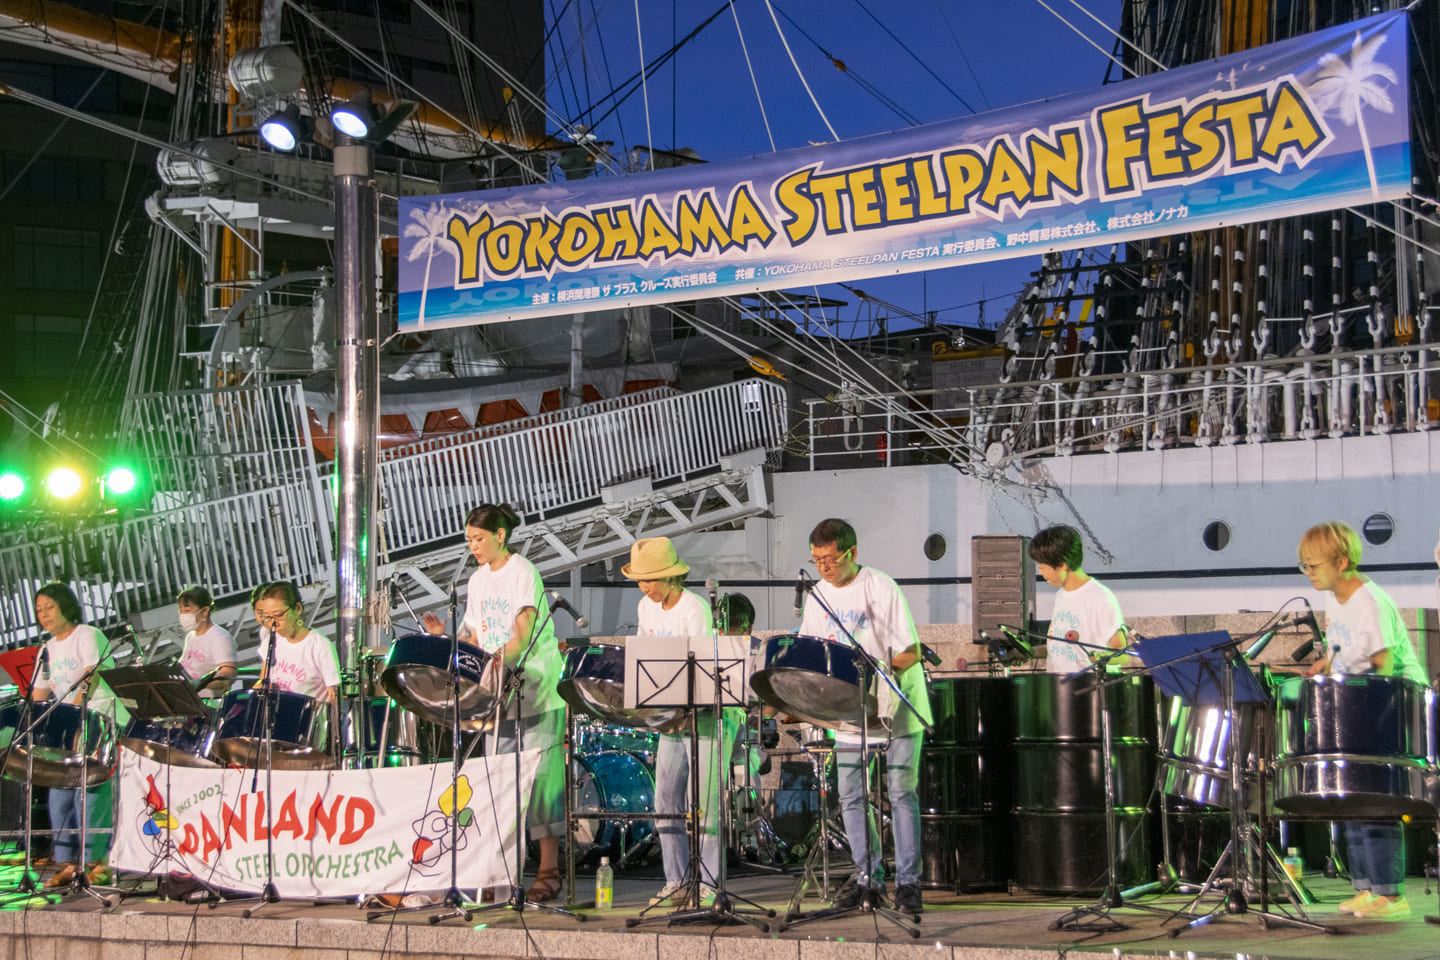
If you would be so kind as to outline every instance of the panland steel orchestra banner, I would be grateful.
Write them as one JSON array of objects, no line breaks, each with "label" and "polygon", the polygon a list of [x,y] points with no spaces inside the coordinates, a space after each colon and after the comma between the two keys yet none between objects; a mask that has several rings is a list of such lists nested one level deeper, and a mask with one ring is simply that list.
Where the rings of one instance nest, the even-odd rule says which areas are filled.
[{"label": "panland steel orchestra banner", "polygon": [[632,176],[402,200],[400,327],[415,330],[709,297],[936,268],[1177,233],[1396,198],[1409,192],[1411,174],[1406,15],[1389,13],[1265,47],[1080,94],[865,139],[768,155],[743,162],[696,166]]},{"label": "panland steel orchestra banner", "polygon": [[[125,748],[113,789],[119,792],[110,860],[119,869],[155,873],[187,873],[222,889],[259,893],[267,879],[267,825],[273,848],[273,879],[282,897],[342,897],[384,892],[442,891],[450,887],[450,853],[455,830],[459,887],[464,890],[507,884],[515,863],[515,756],[468,760],[454,790],[450,763],[358,771],[274,772],[269,794],[264,771],[167,767]],[[540,751],[522,752],[520,772],[522,797],[531,796]]]}]

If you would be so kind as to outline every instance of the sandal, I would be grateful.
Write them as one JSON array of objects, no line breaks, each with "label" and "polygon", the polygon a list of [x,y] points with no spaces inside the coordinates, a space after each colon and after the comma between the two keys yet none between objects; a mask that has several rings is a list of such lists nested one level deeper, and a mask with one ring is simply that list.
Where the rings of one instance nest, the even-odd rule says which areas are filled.
[{"label": "sandal", "polygon": [[533,885],[526,891],[526,898],[531,901],[538,902],[546,902],[557,898],[563,889],[563,883],[559,870],[555,868],[550,870],[542,870],[536,875]]}]

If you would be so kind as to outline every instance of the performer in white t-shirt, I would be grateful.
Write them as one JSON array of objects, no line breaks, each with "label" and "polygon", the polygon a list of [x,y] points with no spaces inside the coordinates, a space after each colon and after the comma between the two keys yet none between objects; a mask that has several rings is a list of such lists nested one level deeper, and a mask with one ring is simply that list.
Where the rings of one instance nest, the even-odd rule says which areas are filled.
[{"label": "performer in white t-shirt", "polygon": [[1059,525],[1040,530],[1030,542],[1029,554],[1042,578],[1050,585],[1058,589],[1048,631],[1046,670],[1053,674],[1071,674],[1091,667],[1095,647],[1124,648],[1126,641],[1126,626],[1114,593],[1083,571],[1083,543],[1079,533],[1072,527]]},{"label": "performer in white t-shirt", "polygon": [[211,678],[198,691],[201,696],[220,697],[227,691],[237,674],[235,642],[228,632],[211,621],[213,599],[209,591],[202,587],[192,585],[177,596],[178,617],[181,627],[187,631],[179,661],[181,667],[192,680],[199,681],[207,677]]},{"label": "performer in white t-shirt", "polygon": [[[1308,673],[1370,674],[1405,677],[1425,685],[1426,679],[1420,667],[1407,630],[1391,598],[1358,570],[1363,548],[1358,534],[1345,523],[1332,521],[1312,527],[1302,536],[1297,551],[1300,568],[1315,589],[1327,592],[1325,640],[1329,651]],[[1401,823],[1346,822],[1347,851],[1355,896],[1341,903],[1339,909],[1359,917],[1388,919],[1409,916],[1410,908],[1403,892],[1405,866],[1404,835]]]},{"label": "performer in white t-shirt", "polygon": [[266,585],[253,600],[256,617],[261,626],[259,650],[262,668],[256,688],[265,680],[269,670],[269,644],[277,637],[273,680],[276,688],[333,704],[338,703],[339,665],[335,645],[329,638],[310,629],[304,623],[302,605],[298,589],[292,582],[280,581]]},{"label": "performer in white t-shirt", "polygon": [[[98,664],[102,670],[113,666],[109,642],[102,632],[84,623],[82,609],[74,593],[63,583],[53,582],[40,587],[33,600],[39,628],[50,634],[38,662],[31,695],[38,702],[61,696],[71,705],[87,704],[90,711],[114,717],[117,729],[123,729],[130,716],[97,672],[85,678],[86,671]],[[83,791],[87,835],[83,842],[87,874],[92,883],[103,882],[109,875],[104,863],[109,844],[107,831],[111,826],[110,783],[88,789],[50,788],[48,802],[53,838],[53,859],[59,869],[45,884],[57,888],[73,881],[83,844],[77,833],[80,826],[80,804]]]},{"label": "performer in white t-shirt", "polygon": [[[709,602],[683,587],[690,565],[679,559],[669,537],[639,539],[632,545],[630,562],[622,568],[622,575],[636,582],[642,594],[637,610],[637,636],[686,638],[712,634],[712,612]],[[657,813],[684,813],[693,806],[705,811],[701,844],[701,905],[709,905],[715,894],[712,885],[719,869],[719,804],[715,799],[719,786],[716,776],[716,739],[713,711],[698,711],[697,729],[700,794],[703,799],[697,804],[690,795],[690,739],[687,733],[660,734],[655,765]],[[682,820],[662,820],[658,826],[666,884],[650,903],[657,906],[687,893],[686,882],[691,869],[688,841]],[[722,709],[723,732],[718,744],[722,765],[729,763],[730,748],[745,712],[736,708]]]},{"label": "performer in white t-shirt", "polygon": [[[563,889],[558,856],[560,838],[564,833],[564,703],[556,688],[564,666],[542,580],[532,562],[510,550],[512,530],[519,525],[519,516],[507,505],[484,504],[471,510],[466,519],[465,534],[468,548],[479,566],[469,579],[466,610],[458,638],[497,656],[496,662],[513,669],[524,658],[520,731],[517,737],[513,705],[503,704],[499,722],[487,741],[488,756],[514,753],[518,747],[541,750],[541,758],[527,812],[529,834],[538,847],[539,861],[534,881],[526,892],[527,899],[541,903],[558,897]],[[444,634],[444,623],[431,612],[422,618],[428,633]]]},{"label": "performer in white t-shirt", "polygon": [[[804,603],[800,634],[846,643],[846,631],[895,678],[914,711],[876,680],[877,696],[890,726],[886,755],[886,784],[891,808],[896,868],[895,910],[912,915],[922,913],[923,901],[919,885],[921,824],[917,788],[925,725],[933,721],[917,632],[903,593],[891,577],[858,561],[858,540],[854,528],[843,519],[829,518],[816,525],[809,537],[811,560],[821,577]],[[835,736],[842,819],[857,869],[855,884],[835,899],[836,908],[871,908],[884,903],[885,872],[878,830],[867,823],[869,807],[857,735],[838,731]],[[872,731],[866,739],[875,744],[884,731]]]}]

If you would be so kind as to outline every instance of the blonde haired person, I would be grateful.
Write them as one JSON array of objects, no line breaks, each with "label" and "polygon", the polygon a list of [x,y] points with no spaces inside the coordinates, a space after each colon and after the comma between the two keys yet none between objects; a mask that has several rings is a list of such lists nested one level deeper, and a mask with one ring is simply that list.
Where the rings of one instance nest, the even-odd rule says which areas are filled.
[{"label": "blonde haired person", "polygon": [[[1363,547],[1357,533],[1344,523],[1333,521],[1311,527],[1301,538],[1297,551],[1299,567],[1315,589],[1326,592],[1324,633],[1329,652],[1309,669],[1309,673],[1368,674],[1405,677],[1422,684],[1426,683],[1399,612],[1391,598],[1358,570]],[[1405,858],[1401,823],[1346,822],[1347,851],[1355,896],[1341,903],[1339,909],[1367,919],[1393,919],[1408,916],[1410,908],[1403,892]]]}]

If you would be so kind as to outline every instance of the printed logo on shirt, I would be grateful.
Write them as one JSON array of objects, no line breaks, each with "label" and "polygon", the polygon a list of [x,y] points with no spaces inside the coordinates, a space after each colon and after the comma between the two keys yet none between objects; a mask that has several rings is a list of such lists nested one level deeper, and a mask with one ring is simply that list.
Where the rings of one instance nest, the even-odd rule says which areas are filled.
[{"label": "printed logo on shirt", "polygon": [[[844,609],[836,611],[833,615],[827,613],[827,619],[833,627],[835,619],[852,635],[856,635],[871,626],[871,619],[864,608]],[[836,628],[829,633],[828,639],[839,639],[840,631]]]},{"label": "printed logo on shirt", "polygon": [[305,684],[308,678],[308,670],[301,664],[289,661],[277,660],[275,665],[276,673],[275,682],[284,688],[293,692],[296,688]]},{"label": "printed logo on shirt", "polygon": [[507,597],[487,596],[480,604],[479,610],[475,611],[472,620],[476,623],[475,632],[482,648],[489,653],[509,642],[515,620],[512,601]]}]

